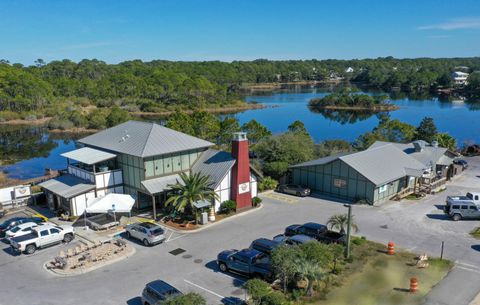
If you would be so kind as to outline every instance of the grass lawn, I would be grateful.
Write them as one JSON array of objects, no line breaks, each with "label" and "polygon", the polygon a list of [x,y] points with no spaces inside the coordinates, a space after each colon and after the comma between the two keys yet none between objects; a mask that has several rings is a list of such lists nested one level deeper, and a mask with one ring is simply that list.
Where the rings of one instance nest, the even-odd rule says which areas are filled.
[{"label": "grass lawn", "polygon": [[[388,305],[393,304],[406,305],[421,304],[432,287],[445,277],[453,265],[450,261],[429,258],[429,267],[425,269],[420,269],[415,266],[415,253],[399,252],[392,256],[383,253],[386,246],[365,240],[362,245],[353,245],[353,262],[343,266],[343,270],[339,275],[332,278],[331,288],[323,299],[318,299],[309,303],[319,305]],[[419,285],[418,293],[413,294],[408,292],[411,277],[417,277]]]}]

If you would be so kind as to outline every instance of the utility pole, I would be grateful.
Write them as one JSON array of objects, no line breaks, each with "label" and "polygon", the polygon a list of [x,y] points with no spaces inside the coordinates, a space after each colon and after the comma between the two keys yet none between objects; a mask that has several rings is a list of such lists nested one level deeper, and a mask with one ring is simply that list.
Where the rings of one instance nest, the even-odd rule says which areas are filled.
[{"label": "utility pole", "polygon": [[350,243],[351,225],[351,211],[352,207],[351,204],[344,204],[344,206],[348,208],[348,213],[347,232],[347,237],[346,254],[345,252],[346,259],[350,258]]}]

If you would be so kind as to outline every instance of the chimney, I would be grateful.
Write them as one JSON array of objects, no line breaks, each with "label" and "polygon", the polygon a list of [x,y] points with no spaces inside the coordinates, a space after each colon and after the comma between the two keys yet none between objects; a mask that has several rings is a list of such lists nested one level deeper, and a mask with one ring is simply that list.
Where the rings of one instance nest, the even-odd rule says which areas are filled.
[{"label": "chimney", "polygon": [[237,132],[233,133],[232,146],[232,155],[236,160],[235,164],[232,169],[232,174],[231,199],[237,202],[237,210],[240,210],[250,208],[252,205],[250,185],[250,170],[249,155],[247,135],[245,132]]}]

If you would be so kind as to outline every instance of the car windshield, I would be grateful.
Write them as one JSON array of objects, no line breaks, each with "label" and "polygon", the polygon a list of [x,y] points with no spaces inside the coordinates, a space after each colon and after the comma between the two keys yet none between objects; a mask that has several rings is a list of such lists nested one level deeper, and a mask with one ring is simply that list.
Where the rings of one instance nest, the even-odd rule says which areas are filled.
[{"label": "car windshield", "polygon": [[158,228],[153,230],[150,232],[154,235],[160,235],[164,233],[163,229],[162,228]]},{"label": "car windshield", "polygon": [[20,227],[18,226],[15,227],[10,230],[10,231],[14,233],[18,232],[20,229]]}]

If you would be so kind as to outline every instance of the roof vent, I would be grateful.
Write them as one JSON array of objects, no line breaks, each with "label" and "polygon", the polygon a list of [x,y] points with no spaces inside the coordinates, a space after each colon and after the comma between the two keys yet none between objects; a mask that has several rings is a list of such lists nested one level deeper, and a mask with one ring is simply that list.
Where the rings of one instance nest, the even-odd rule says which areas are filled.
[{"label": "roof vent", "polygon": [[423,151],[423,150],[425,146],[425,142],[421,140],[417,140],[419,141],[414,141],[413,144],[414,147],[416,152],[420,152]]}]

